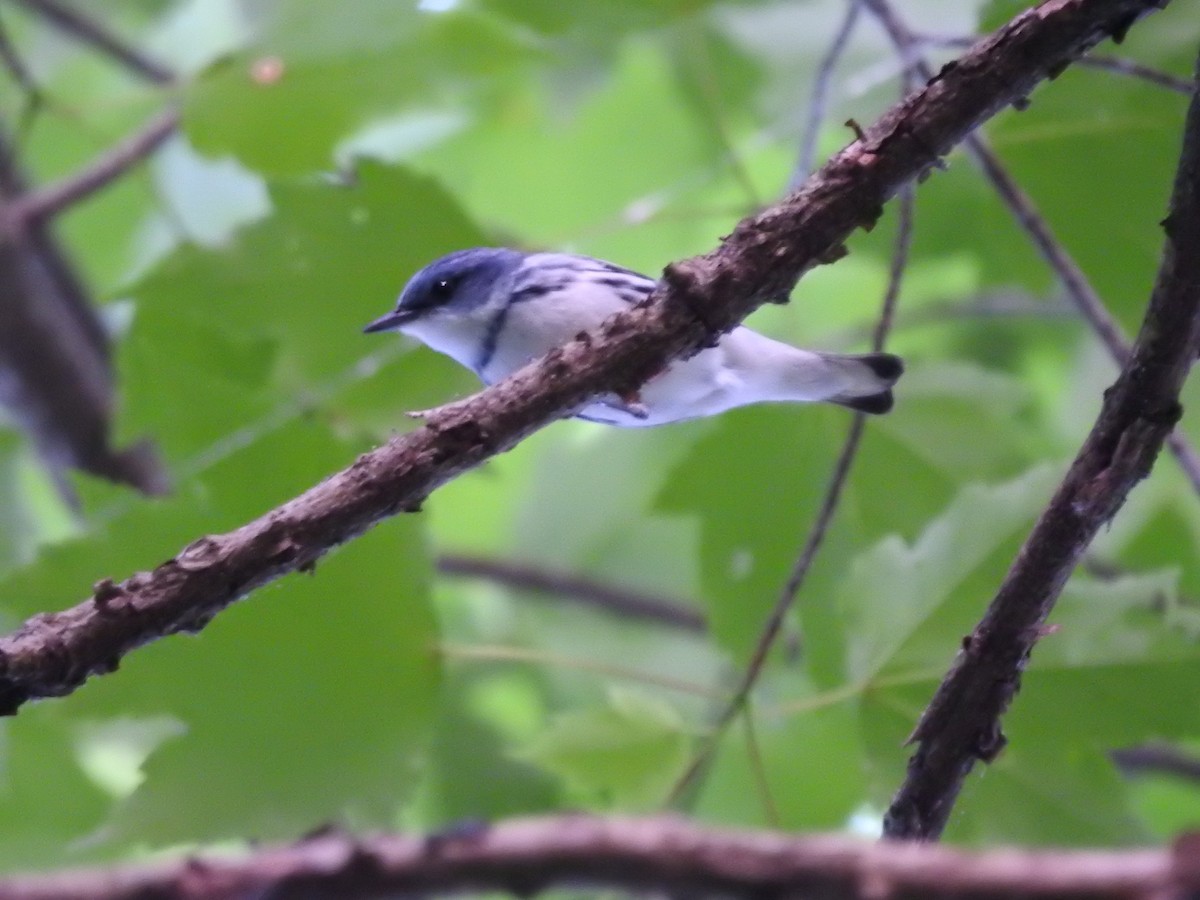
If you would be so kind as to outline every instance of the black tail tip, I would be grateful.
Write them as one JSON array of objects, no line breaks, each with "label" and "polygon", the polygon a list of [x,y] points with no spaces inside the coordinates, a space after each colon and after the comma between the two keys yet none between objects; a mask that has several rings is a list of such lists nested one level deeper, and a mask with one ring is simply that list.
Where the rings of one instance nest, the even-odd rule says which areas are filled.
[{"label": "black tail tip", "polygon": [[[837,404],[856,411],[868,414],[877,415],[889,412],[894,404],[893,392],[889,389],[872,395],[836,400]],[[898,358],[890,357],[898,362]]]},{"label": "black tail tip", "polygon": [[904,373],[904,363],[900,357],[886,353],[870,353],[858,357],[861,362],[869,368],[880,379],[893,384]]}]

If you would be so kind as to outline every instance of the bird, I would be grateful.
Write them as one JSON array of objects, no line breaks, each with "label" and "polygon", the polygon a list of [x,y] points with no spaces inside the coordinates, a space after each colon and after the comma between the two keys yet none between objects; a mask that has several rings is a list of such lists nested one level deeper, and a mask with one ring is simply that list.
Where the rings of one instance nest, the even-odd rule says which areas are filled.
[{"label": "bird", "polygon": [[[477,247],[448,253],[416,272],[403,289],[393,310],[365,326],[364,333],[398,331],[457,361],[490,386],[545,353],[600,325],[605,319],[646,299],[656,287],[655,279],[597,258],[557,252],[524,252],[502,247]],[[710,416],[741,406],[767,402],[828,402],[871,415],[885,413],[893,407],[892,388],[905,369],[900,358],[889,353],[839,354],[800,349],[739,325],[689,358],[673,361],[632,396],[603,395],[574,414],[583,420],[625,427],[648,427]]]}]

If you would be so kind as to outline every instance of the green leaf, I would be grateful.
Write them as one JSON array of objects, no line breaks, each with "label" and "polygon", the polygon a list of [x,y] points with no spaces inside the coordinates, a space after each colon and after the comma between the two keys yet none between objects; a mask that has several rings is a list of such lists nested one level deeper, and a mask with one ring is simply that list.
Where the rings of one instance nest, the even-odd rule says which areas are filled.
[{"label": "green leaf", "polygon": [[875,423],[872,430],[882,432],[934,467],[952,476],[957,483],[992,478],[1012,477],[1032,463],[1033,455],[1026,450],[1033,437],[1021,419],[1030,402],[1030,393],[1017,379],[968,364],[952,362],[918,366],[907,372],[898,390],[899,409]]},{"label": "green leaf", "polygon": [[[675,77],[656,44],[633,42],[622,46],[615,68],[595,91],[587,93],[568,114],[538,82],[510,91],[491,108],[489,117],[428,153],[417,156],[412,163],[457,185],[466,206],[482,221],[495,222],[528,245],[558,245],[579,235],[590,235],[617,227],[626,204],[675,184],[714,160],[715,148],[705,135],[697,133]],[[637,165],[613,165],[628,156],[630,134],[639,134]],[[669,260],[655,253],[648,258],[654,272]],[[644,262],[640,258],[617,260],[636,267]]]},{"label": "green leaf", "polygon": [[[180,247],[136,287],[137,314],[131,335],[122,348],[130,432],[154,432],[172,459],[186,459],[248,424],[260,427],[270,411],[320,403],[334,385],[379,374],[375,353],[395,348],[395,337],[363,336],[361,327],[393,306],[398,292],[412,273],[435,257],[456,248],[481,243],[480,233],[437,185],[403,170],[364,165],[351,186],[324,183],[280,184],[272,188],[273,215],[241,232],[233,246],[210,249]],[[432,384],[469,384],[475,379],[448,380],[449,364],[427,351],[421,355]],[[421,407],[403,395],[404,381],[393,384],[393,423],[401,424],[403,410]]]},{"label": "green leaf", "polygon": [[[735,411],[722,417],[671,475],[660,496],[658,505],[672,514],[690,513],[699,516],[701,525],[700,559],[702,596],[711,633],[720,644],[738,660],[746,658],[757,641],[768,612],[774,604],[805,531],[819,507],[833,462],[849,419],[843,412],[814,406],[799,408],[754,408]],[[820,560],[820,566],[837,565],[839,545],[832,538]]]},{"label": "green leaf", "polygon": [[0,868],[26,872],[35,867],[61,866],[68,861],[78,864],[95,856],[95,849],[81,842],[103,822],[112,802],[81,770],[76,754],[71,728],[55,710],[36,707],[22,711],[20,718],[5,721],[3,732],[3,776],[0,785]]},{"label": "green leaf", "polygon": [[[743,723],[735,722],[721,745],[694,811],[700,818],[716,823],[760,827],[776,825],[789,830],[840,829],[863,802],[862,784],[867,774],[867,761],[852,702],[833,703],[807,685],[802,685],[799,697],[790,700],[782,713],[751,711],[755,716],[755,753],[746,737]],[[772,822],[768,808],[778,815],[778,822]],[[769,792],[769,802],[762,796],[764,789]]]},{"label": "green leaf", "polygon": [[649,809],[654,807],[685,765],[690,741],[679,716],[670,706],[630,689],[610,690],[607,706],[562,713],[524,752],[524,756],[560,776],[577,792],[582,802],[602,808]]},{"label": "green leaf", "polygon": [[[434,652],[438,632],[428,598],[430,570],[419,517],[405,517],[389,522],[324,559],[312,575],[292,575],[223,612],[196,638],[169,637],[128,655],[117,673],[95,679],[56,705],[61,715],[77,723],[109,718],[170,716],[182,724],[183,732],[157,746],[143,767],[145,781],[123,802],[103,833],[107,841],[161,844],[259,835],[292,836],[319,821],[335,820],[374,826],[388,825],[411,792],[435,710],[440,670]],[[85,594],[90,583],[169,556],[197,535],[240,524],[303,489],[353,457],[354,448],[333,439],[310,419],[278,428],[210,468],[188,493],[154,505],[141,505],[90,536],[44,554],[37,564],[4,584],[4,595],[35,609],[52,610]]]},{"label": "green leaf", "polygon": [[[1133,804],[1157,840],[1169,840],[1195,826],[1196,805],[1200,792],[1194,780],[1169,772],[1144,771],[1135,773],[1130,780],[1129,789]],[[1193,741],[1169,748],[1186,758],[1197,759],[1197,742]]]},{"label": "green leaf", "polygon": [[967,486],[911,547],[898,538],[887,538],[855,561],[839,598],[848,633],[847,680],[867,684],[879,679],[920,673],[948,664],[962,634],[966,634],[985,607],[1036,512],[1045,504],[1060,475],[1049,467],[1041,465],[1015,480],[995,487]]},{"label": "green leaf", "polygon": [[109,826],[114,839],[168,843],[255,835],[263,838],[293,835],[319,821],[342,821],[361,827],[386,827],[415,789],[435,704],[438,670],[433,651],[437,631],[425,594],[428,572],[413,521],[399,519],[354,542],[322,564],[314,579],[299,578],[224,614],[189,646],[160,645],[129,661],[122,682],[98,683],[84,704],[99,711],[170,712],[186,724],[187,733],[158,747],[144,766],[146,780],[120,808]]},{"label": "green leaf", "polygon": [[[530,449],[537,453],[527,491],[515,502],[512,549],[521,557],[538,559],[555,566],[585,568],[603,559],[631,528],[638,528],[630,516],[648,509],[674,466],[709,429],[708,423],[687,423],[662,429],[623,429],[573,421],[553,426],[560,440],[546,439]],[[571,521],[570,529],[560,527],[563,521]]]},{"label": "green leaf", "polygon": [[947,828],[948,840],[986,846],[1001,842],[1084,847],[1145,842],[1147,835],[1132,811],[1127,783],[1119,777],[1103,753],[1076,747],[1064,747],[1051,743],[1020,743],[1009,747],[999,760],[970,778]]},{"label": "green leaf", "polygon": [[187,89],[183,121],[188,134],[199,149],[210,154],[233,154],[249,167],[269,174],[295,174],[331,168],[335,146],[372,118],[439,94],[460,98],[472,87],[520,69],[534,51],[515,31],[494,19],[466,10],[434,15],[386,0],[357,0],[353,12],[288,0],[272,4],[251,47],[217,65]]},{"label": "green leaf", "polygon": [[[1053,613],[1003,726],[1010,742],[999,762],[973,775],[958,804],[953,834],[973,840],[1095,842],[1133,839],[1140,835],[1124,792],[1114,790],[1115,778],[1104,753],[1112,747],[1156,737],[1200,734],[1200,713],[1193,704],[1145,704],[1146,696],[1188,696],[1200,674],[1200,647],[1175,625],[1174,571],[1125,576],[1105,583],[1079,577],[1069,582]],[[848,642],[846,688],[861,693],[862,728],[872,761],[884,775],[876,788],[881,803],[904,775],[901,746],[950,663],[961,636],[971,630],[1014,557],[1017,545],[1057,478],[1051,470],[1041,466],[1013,482],[994,487],[968,486],[911,546],[890,537],[856,560],[841,595]]]},{"label": "green leaf", "polygon": [[1145,703],[1146,696],[1188,696],[1200,675],[1200,648],[1192,636],[1173,626],[1177,577],[1173,571],[1132,574],[1107,582],[1078,577],[1069,582],[1050,619],[1050,632],[1039,642],[1019,700],[1009,721],[1012,739],[1036,745],[1049,740],[1106,749],[1158,737],[1200,735],[1200,705],[1185,703]]},{"label": "green leaf", "polygon": [[[1131,334],[1142,318],[1162,249],[1157,234],[1146,226],[1163,218],[1163,201],[1177,160],[1185,98],[1164,90],[1149,90],[1140,82],[1106,73],[1074,67],[1034,95],[1032,106],[1019,114],[1002,115],[989,130],[998,154],[1047,220],[1059,240],[1083,268],[1092,284]],[[998,269],[996,275],[1011,280],[1014,274]],[[1113,253],[1115,246],[1125,247],[1125,253]],[[1085,153],[1088,165],[1077,165]]]}]

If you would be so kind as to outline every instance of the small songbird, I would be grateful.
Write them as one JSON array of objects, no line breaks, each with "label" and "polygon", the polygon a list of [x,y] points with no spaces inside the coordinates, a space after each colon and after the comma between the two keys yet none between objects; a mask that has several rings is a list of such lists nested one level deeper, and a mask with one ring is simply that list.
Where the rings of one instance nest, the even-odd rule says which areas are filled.
[{"label": "small songbird", "polygon": [[[415,274],[401,292],[395,310],[367,325],[364,332],[401,331],[473,370],[485,384],[493,384],[532,360],[600,325],[606,318],[645,299],[655,288],[656,280],[604,261],[584,256],[555,253],[525,253],[503,248],[472,248],[442,256]],[[603,396],[577,414],[588,421],[631,427],[651,426],[712,415],[752,403],[827,401],[867,413],[886,413],[893,405],[892,387],[904,371],[899,357],[883,353],[844,355],[803,350],[781,343],[742,326],[722,336],[717,345],[670,364],[631,397]]]}]

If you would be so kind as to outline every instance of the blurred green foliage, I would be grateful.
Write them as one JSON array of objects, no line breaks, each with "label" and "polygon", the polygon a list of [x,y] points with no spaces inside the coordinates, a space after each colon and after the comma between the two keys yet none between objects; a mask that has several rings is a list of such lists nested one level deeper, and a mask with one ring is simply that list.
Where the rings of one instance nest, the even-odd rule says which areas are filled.
[{"label": "blurred green foliage", "polygon": [[[83,511],[63,509],[20,440],[0,434],[0,605],[7,625],[78,602],[96,580],[152,567],[192,539],[260,515],[412,423],[403,413],[475,391],[473,378],[433,352],[359,333],[422,263],[451,249],[485,242],[576,250],[656,273],[669,260],[704,250],[789,181],[814,70],[844,11],[841,2],[609,2],[570,5],[538,0],[312,3],[301,0],[106,0],[84,8],[182,73],[177,87],[153,88],[24,11],[5,6],[2,20],[46,95],[19,146],[39,181],[67,175],[174,97],[183,104],[184,128],[151,162],[63,217],[59,233],[117,329],[122,434],[154,436],[175,475],[174,496],[156,501],[82,481]],[[294,837],[324,823],[431,829],[458,818],[574,808],[635,812],[657,810],[709,731],[721,699],[753,647],[822,498],[850,418],[834,408],[763,407],[645,433],[560,422],[433,495],[422,513],[387,523],[321,562],[241,601],[194,638],[174,637],[133,653],[117,672],[0,724],[0,867],[47,867],[213,841]],[[1053,278],[966,158],[957,154],[918,191],[914,248],[892,346],[909,360],[893,414],[870,423],[837,519],[752,701],[753,731],[734,723],[690,807],[712,823],[872,830],[905,769],[905,739],[1087,428],[1114,370],[1058,297]],[[1105,572],[1072,579],[1005,724],[1012,744],[996,764],[972,776],[950,827],[956,840],[1120,844],[1196,823],[1197,786],[1121,779],[1105,753],[1147,739],[1199,739],[1200,502],[1166,459],[1095,548]],[[988,135],[1128,330],[1136,327],[1153,277],[1185,98],[1111,73],[1075,69],[1035,92],[1030,110],[999,116]],[[853,237],[850,258],[807,276],[788,307],[760,310],[753,323],[783,339],[831,349],[863,349],[882,296],[896,226],[891,212],[875,231]],[[625,619],[572,602],[434,574],[441,553],[466,553],[586,574],[604,582],[684,598],[707,617],[706,636]],[[895,96],[896,65],[876,28],[862,27],[843,58],[819,146],[828,154],[846,142],[845,118],[867,121]],[[1200,19],[1180,3],[1135,28],[1119,51],[1182,76],[1200,36]],[[968,33],[1012,10],[924,1],[903,4],[919,31]],[[26,99],[7,81],[0,96],[10,120]]]}]

